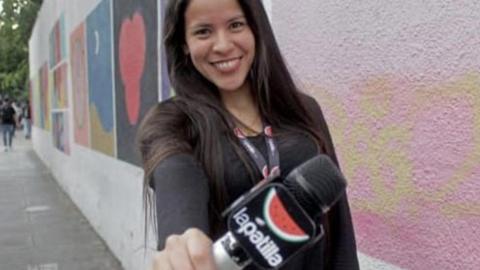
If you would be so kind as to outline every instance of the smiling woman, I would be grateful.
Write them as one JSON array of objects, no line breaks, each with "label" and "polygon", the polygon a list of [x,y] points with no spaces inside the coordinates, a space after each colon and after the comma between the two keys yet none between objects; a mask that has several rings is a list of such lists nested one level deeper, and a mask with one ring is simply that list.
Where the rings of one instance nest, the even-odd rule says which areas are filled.
[{"label": "smiling woman", "polygon": [[[142,121],[138,136],[139,148],[142,155],[145,174],[144,196],[147,207],[155,206],[158,241],[158,252],[154,261],[154,269],[215,269],[211,243],[226,232],[226,225],[220,213],[231,203],[265,177],[277,173],[284,177],[293,169],[319,153],[325,153],[336,163],[336,158],[333,145],[322,112],[315,100],[299,91],[287,69],[275,40],[267,15],[260,0],[169,0],[164,19],[164,38],[170,81],[176,92],[176,96],[153,107]],[[343,196],[326,217],[315,221],[327,227],[327,236],[285,264],[281,269],[358,269],[355,242],[347,198]],[[155,201],[149,196],[151,187],[155,192]],[[254,265],[246,269],[257,269]]]},{"label": "smiling woman", "polygon": [[[255,54],[255,38],[239,4],[235,1],[221,1],[215,2],[202,0],[193,1],[185,11],[185,37],[186,41],[185,53],[189,55],[194,67],[202,76],[215,85],[227,110],[242,122],[250,123],[249,127],[258,133],[262,130],[261,122],[255,120],[260,118],[252,114],[259,114],[252,106],[253,102],[249,82],[246,78],[250,70]],[[250,115],[246,113],[250,109]]]}]

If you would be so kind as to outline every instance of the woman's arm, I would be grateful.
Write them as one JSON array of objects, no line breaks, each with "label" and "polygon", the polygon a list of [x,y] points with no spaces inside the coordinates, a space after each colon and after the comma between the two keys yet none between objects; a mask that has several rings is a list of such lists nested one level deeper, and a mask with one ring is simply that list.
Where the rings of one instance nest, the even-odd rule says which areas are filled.
[{"label": "woman's arm", "polygon": [[208,204],[209,196],[207,179],[201,167],[193,156],[189,154],[175,154],[164,159],[154,170],[152,186],[156,195],[156,209],[158,241],[158,250],[153,259],[153,270],[172,270],[195,269],[214,270],[215,266],[212,254],[212,241],[207,235],[209,231],[208,222]]},{"label": "woman's arm", "polygon": [[196,228],[202,231],[206,234],[209,234],[208,217],[208,204],[209,196],[208,181],[202,168],[193,155],[189,154],[176,154],[166,158],[160,163],[154,171],[152,183],[155,191],[158,244],[157,248],[160,250],[164,248],[167,237],[173,234],[182,234],[189,228]]}]

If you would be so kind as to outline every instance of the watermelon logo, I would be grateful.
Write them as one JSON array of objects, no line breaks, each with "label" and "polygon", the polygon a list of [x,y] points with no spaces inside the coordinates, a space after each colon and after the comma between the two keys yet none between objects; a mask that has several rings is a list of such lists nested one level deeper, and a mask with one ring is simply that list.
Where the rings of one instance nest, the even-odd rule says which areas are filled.
[{"label": "watermelon logo", "polygon": [[258,218],[254,218],[255,222],[252,221],[247,211],[247,207],[244,207],[238,212],[232,218],[239,227],[236,231],[239,235],[248,240],[250,244],[254,245],[259,254],[271,267],[275,267],[279,265],[283,262],[283,258],[280,253],[280,249],[278,245],[271,239],[269,235],[265,235],[263,231],[258,228],[257,224],[264,227],[263,221]]},{"label": "watermelon logo", "polygon": [[305,241],[309,239],[309,235],[306,234],[302,228],[298,226],[294,219],[290,216],[276,192],[275,188],[271,188],[266,198],[264,206],[264,214],[266,222],[268,226],[277,236],[286,241],[293,242],[301,242]]}]

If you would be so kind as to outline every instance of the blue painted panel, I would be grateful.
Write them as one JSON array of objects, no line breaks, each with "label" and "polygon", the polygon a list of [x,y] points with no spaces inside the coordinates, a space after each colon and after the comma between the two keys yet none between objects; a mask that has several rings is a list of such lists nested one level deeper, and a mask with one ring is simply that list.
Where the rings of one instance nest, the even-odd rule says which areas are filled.
[{"label": "blue painted panel", "polygon": [[98,112],[102,127],[107,132],[113,132],[114,123],[113,112],[113,91],[112,68],[112,33],[111,31],[112,19],[109,0],[102,0],[87,18],[86,22],[87,30],[87,42],[89,94],[90,106],[94,106]]}]

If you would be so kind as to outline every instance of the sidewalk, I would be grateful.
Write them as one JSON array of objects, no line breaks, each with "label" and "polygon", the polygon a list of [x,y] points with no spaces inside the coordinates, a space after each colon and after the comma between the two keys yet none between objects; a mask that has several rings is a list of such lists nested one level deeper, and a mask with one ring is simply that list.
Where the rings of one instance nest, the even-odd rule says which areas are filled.
[{"label": "sidewalk", "polygon": [[3,142],[0,149],[0,270],[121,270],[122,268],[101,239],[95,232],[80,212],[57,184],[50,173],[33,151],[30,141],[23,139],[23,132],[17,132],[13,145],[13,152],[3,152]]}]

